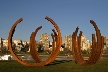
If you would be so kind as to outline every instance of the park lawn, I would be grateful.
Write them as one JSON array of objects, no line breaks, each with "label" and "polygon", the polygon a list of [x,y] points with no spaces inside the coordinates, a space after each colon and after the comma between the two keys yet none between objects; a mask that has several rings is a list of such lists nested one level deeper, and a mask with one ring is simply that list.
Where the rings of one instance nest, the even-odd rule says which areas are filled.
[{"label": "park lawn", "polygon": [[82,66],[77,64],[73,61],[55,61],[52,63],[46,66],[40,67],[30,67],[24,66],[16,61],[9,60],[11,61],[0,61],[0,72],[108,72],[108,60],[100,60],[96,65],[92,66]]}]

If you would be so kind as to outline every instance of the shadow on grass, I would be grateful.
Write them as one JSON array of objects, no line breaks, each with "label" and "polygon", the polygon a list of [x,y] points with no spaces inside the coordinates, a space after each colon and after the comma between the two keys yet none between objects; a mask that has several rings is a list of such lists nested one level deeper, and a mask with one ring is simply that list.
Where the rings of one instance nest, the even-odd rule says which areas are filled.
[{"label": "shadow on grass", "polygon": [[73,60],[55,60],[55,61],[49,64],[45,65],[46,66],[50,66],[59,64],[69,62]]},{"label": "shadow on grass", "polygon": [[12,62],[12,60],[0,60],[0,62]]}]

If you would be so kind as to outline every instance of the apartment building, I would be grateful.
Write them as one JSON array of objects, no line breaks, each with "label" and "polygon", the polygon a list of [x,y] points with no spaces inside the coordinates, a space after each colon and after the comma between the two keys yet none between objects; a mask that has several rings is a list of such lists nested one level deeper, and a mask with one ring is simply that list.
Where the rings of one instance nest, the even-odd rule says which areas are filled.
[{"label": "apartment building", "polygon": [[91,48],[91,46],[92,42],[89,40],[87,40],[85,35],[82,35],[81,38],[81,49],[83,50],[87,50]]},{"label": "apartment building", "polygon": [[40,43],[42,43],[44,47],[44,50],[48,50],[49,48],[49,43],[50,39],[49,41],[50,35],[46,33],[44,34],[40,34]]},{"label": "apartment building", "polygon": [[108,46],[108,36],[107,36],[105,37],[104,38],[104,42],[106,45],[107,48]]},{"label": "apartment building", "polygon": [[65,42],[65,48],[67,48],[72,51],[72,36],[70,35],[66,36],[65,37],[64,44]]},{"label": "apartment building", "polygon": [[[91,48],[91,41],[87,40],[85,35],[82,35],[81,38],[81,50],[89,50],[87,49]],[[69,50],[72,50],[72,36],[70,35],[66,36],[65,37],[65,41],[64,39],[65,43],[64,41],[65,45],[65,48],[69,48]]]},{"label": "apartment building", "polygon": [[8,47],[8,39],[2,39],[3,43],[3,46]]},{"label": "apartment building", "polygon": [[15,45],[16,46],[15,49],[17,52],[21,51],[22,44],[21,46],[22,42],[23,41],[19,38],[15,40],[13,40],[13,42]]}]

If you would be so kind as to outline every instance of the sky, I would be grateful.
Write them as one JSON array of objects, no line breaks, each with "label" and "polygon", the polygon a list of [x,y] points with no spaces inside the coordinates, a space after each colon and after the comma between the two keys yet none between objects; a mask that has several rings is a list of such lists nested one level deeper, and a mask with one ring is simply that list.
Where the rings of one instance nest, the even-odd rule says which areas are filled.
[{"label": "sky", "polygon": [[63,41],[66,35],[72,35],[72,34],[75,30],[78,25],[79,27],[79,31],[83,31],[83,34],[86,35],[87,39],[90,40],[91,40],[92,37],[91,36],[92,33],[95,33],[95,30],[91,23],[90,25],[90,20],[94,20],[96,23],[101,32],[101,35],[106,36],[108,36],[108,0],[0,0],[0,37],[7,39],[9,34],[9,32],[12,26],[19,18],[23,18],[23,21],[16,26],[15,32],[13,36],[13,39],[17,39],[20,38],[20,39],[29,41],[30,36],[31,34],[37,27],[42,26],[42,28],[38,33],[36,37],[36,40],[40,40],[39,39],[40,34],[45,33],[51,34],[52,33],[52,29],[54,28],[52,24],[46,20],[45,19],[46,16],[50,17],[52,19],[56,22],[60,29],[61,31]]}]

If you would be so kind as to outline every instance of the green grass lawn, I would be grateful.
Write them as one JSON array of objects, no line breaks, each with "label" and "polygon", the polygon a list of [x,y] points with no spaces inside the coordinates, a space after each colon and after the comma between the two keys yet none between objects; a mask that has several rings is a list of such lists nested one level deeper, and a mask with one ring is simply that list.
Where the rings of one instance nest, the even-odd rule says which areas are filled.
[{"label": "green grass lawn", "polygon": [[55,61],[52,63],[46,66],[40,67],[28,67],[24,66],[16,61],[10,61],[12,60],[8,61],[0,61],[0,72],[108,72],[108,60],[103,60],[99,61],[96,65],[92,66],[82,66],[77,64],[76,65],[74,61]]}]

